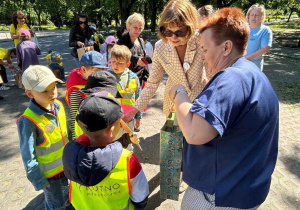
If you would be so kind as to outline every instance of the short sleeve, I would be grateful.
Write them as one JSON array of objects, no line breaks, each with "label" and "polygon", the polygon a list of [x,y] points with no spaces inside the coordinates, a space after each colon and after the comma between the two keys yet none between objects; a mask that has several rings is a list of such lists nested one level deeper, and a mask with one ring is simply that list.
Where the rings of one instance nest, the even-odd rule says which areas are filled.
[{"label": "short sleeve", "polygon": [[220,72],[210,81],[202,92],[194,101],[193,105],[190,110],[190,112],[195,113],[199,115],[204,118],[207,122],[215,128],[221,136],[222,136],[227,128],[231,126],[240,113],[244,99],[245,91],[245,85],[241,84],[241,81],[238,76],[233,76],[227,73],[228,69],[225,74],[225,71]]},{"label": "short sleeve", "polygon": [[273,37],[272,30],[268,27],[266,27],[264,32],[262,36],[261,43],[261,48],[264,47],[269,46],[267,47],[272,47],[272,43]]},{"label": "short sleeve", "polygon": [[16,30],[14,24],[11,24],[10,27],[10,33],[15,33],[16,35]]}]

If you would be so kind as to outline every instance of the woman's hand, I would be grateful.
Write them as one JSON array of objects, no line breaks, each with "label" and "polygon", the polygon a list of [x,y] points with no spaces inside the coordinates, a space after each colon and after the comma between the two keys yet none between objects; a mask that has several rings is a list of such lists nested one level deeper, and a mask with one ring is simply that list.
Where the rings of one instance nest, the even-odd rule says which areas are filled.
[{"label": "woman's hand", "polygon": [[123,121],[127,122],[131,120],[135,115],[138,111],[137,109],[133,107],[135,109],[132,111],[124,114],[122,118],[123,120]]},{"label": "woman's hand", "polygon": [[78,48],[79,47],[84,47],[84,43],[83,43],[79,41],[77,41]]},{"label": "woman's hand", "polygon": [[139,58],[138,62],[137,60],[137,65],[144,67],[147,65],[140,59],[142,58]]},{"label": "woman's hand", "polygon": [[172,102],[174,102],[174,95],[176,91],[176,90],[180,89],[184,89],[186,88],[182,85],[178,84],[174,86],[169,90],[169,96]]}]

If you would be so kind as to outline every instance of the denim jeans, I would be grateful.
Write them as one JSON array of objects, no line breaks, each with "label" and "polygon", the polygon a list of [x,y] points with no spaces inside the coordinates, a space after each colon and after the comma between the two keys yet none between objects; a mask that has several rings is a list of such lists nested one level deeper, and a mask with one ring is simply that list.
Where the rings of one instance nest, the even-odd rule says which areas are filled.
[{"label": "denim jeans", "polygon": [[49,66],[52,71],[56,70],[54,69],[59,69],[62,77],[62,80],[65,81],[66,79],[65,78],[64,67],[59,65],[60,64],[55,63],[51,63],[50,66]]},{"label": "denim jeans", "polygon": [[76,64],[76,68],[80,68],[79,58],[75,58],[74,56],[74,59]]},{"label": "denim jeans", "polygon": [[69,188],[68,181],[66,177],[63,177],[63,178],[55,180],[51,179],[48,180],[50,185],[50,187],[46,189],[43,189],[45,197],[45,209],[48,210],[61,209],[61,210],[65,209],[66,206],[70,204],[69,199]]}]

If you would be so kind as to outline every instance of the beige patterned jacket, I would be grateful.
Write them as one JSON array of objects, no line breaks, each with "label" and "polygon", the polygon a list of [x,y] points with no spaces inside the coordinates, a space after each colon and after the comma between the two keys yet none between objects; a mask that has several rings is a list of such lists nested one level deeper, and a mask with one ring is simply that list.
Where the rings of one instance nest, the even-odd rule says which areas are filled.
[{"label": "beige patterned jacket", "polygon": [[152,68],[151,72],[146,84],[134,106],[136,108],[140,111],[143,111],[146,106],[155,93],[161,82],[163,77],[164,69],[168,75],[168,78],[165,89],[163,107],[163,111],[165,115],[168,115],[171,105],[171,101],[169,97],[169,91],[174,85],[179,84],[183,85],[187,91],[190,99],[192,101],[198,96],[212,75],[207,74],[203,67],[203,64],[201,60],[201,51],[199,41],[199,37],[196,35],[190,39],[187,45],[186,54],[185,53],[184,63],[186,62],[190,65],[190,69],[185,71],[181,64],[177,53],[175,48],[170,42],[164,43],[161,39],[156,43],[153,57]]}]

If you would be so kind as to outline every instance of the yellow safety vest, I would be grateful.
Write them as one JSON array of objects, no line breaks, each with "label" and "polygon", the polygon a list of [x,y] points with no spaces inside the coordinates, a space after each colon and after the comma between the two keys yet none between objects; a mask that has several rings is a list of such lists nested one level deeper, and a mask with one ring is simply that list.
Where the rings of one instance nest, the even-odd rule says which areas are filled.
[{"label": "yellow safety vest", "polygon": [[131,191],[130,184],[129,159],[132,153],[124,148],[123,150],[120,159],[115,167],[101,182],[94,186],[86,187],[70,180],[70,191],[69,197],[71,202],[75,209],[82,210],[97,210],[101,209],[106,210],[115,210],[126,209],[133,210],[134,208],[133,204],[129,200]]},{"label": "yellow safety vest", "polygon": [[78,124],[76,120],[75,119],[74,127],[75,135],[76,139],[83,134],[83,132],[79,125]]},{"label": "yellow safety vest", "polygon": [[68,89],[67,90],[65,95],[65,99],[69,106],[70,106],[70,102],[69,98],[71,93],[72,90],[73,92],[74,88],[76,88],[81,89],[85,87],[85,85],[76,85],[72,86]]},{"label": "yellow safety vest", "polygon": [[128,105],[132,105],[134,104],[136,99],[135,98],[135,93],[138,87],[137,80],[136,78],[132,78],[129,83],[125,89],[123,90],[117,83],[117,87],[119,92],[122,97],[123,98],[117,98],[117,99],[120,103],[121,104]]},{"label": "yellow safety vest", "polygon": [[67,132],[67,126],[66,117],[64,109],[63,104],[57,100],[55,100],[60,106],[59,112],[58,112],[57,116],[59,124],[59,127],[49,120],[43,115],[39,116],[35,113],[29,108],[26,109],[24,113],[21,117],[25,117],[32,121],[41,131],[43,133],[44,139],[43,143],[39,144],[40,145],[35,145],[35,152],[40,169],[46,178],[50,178],[63,171],[62,157],[64,146],[68,143]]}]

